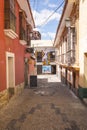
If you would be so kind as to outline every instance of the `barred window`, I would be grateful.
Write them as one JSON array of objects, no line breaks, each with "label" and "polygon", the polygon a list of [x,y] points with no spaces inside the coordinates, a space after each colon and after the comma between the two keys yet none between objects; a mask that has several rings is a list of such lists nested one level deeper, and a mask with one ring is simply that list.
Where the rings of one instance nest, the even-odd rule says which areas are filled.
[{"label": "barred window", "polygon": [[16,31],[16,22],[15,9],[15,1],[13,0],[4,0],[4,10],[5,14],[4,12],[5,26],[4,24],[5,29],[11,29],[15,31]]},{"label": "barred window", "polygon": [[14,0],[10,0],[10,8],[13,13],[15,12],[15,1]]}]

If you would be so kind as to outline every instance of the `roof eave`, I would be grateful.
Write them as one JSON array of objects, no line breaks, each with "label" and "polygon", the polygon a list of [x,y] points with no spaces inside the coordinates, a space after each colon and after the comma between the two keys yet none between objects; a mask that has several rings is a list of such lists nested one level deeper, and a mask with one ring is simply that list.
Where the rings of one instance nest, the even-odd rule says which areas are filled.
[{"label": "roof eave", "polygon": [[29,0],[17,0],[18,3],[20,8],[25,11],[25,12],[27,16],[27,21],[30,25],[31,23],[32,28],[35,28],[35,24],[32,13],[30,5]]},{"label": "roof eave", "polygon": [[73,7],[74,2],[68,2],[68,0],[66,0],[65,3],[62,14],[60,20],[56,33],[55,39],[54,42],[54,47],[58,46],[56,45],[59,44],[60,37],[65,27],[65,20],[68,16],[69,18]]}]

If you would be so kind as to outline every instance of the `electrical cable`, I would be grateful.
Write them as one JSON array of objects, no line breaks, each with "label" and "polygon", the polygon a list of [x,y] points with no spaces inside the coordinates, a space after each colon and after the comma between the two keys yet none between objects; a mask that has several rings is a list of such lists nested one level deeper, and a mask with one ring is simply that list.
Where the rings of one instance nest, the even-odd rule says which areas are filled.
[{"label": "electrical cable", "polygon": [[44,23],[45,25],[50,18],[51,17],[56,13],[54,12],[58,12],[56,11],[61,8],[64,2],[64,0],[54,11],[49,17],[48,15],[48,18],[41,24],[37,26],[41,27],[39,26],[44,26]]},{"label": "electrical cable", "polygon": [[[56,13],[58,9],[59,10],[62,6],[64,2],[64,0],[61,2],[63,3],[59,3],[59,6],[53,11],[51,15],[49,15],[47,19],[41,24],[36,27],[42,27],[47,23],[51,16],[52,17],[55,13],[55,11]],[[34,0],[33,6],[34,10],[36,10],[38,2],[36,1],[38,0]],[[50,35],[48,33],[48,35],[50,39],[52,43],[53,41]],[[35,16],[35,12],[34,11],[34,16]],[[35,18],[36,18],[37,17],[35,17]]]}]

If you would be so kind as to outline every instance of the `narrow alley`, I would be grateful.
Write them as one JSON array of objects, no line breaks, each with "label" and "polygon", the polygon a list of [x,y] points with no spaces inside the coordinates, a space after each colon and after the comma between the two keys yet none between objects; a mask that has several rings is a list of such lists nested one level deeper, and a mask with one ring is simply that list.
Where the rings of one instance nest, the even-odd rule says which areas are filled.
[{"label": "narrow alley", "polygon": [[87,11],[87,0],[43,0],[45,1],[37,0],[0,0],[0,130],[87,130],[87,13],[83,13]]},{"label": "narrow alley", "polygon": [[23,94],[13,96],[9,102],[0,112],[0,130],[87,130],[87,119],[86,121],[87,115],[87,107],[81,103],[81,102],[78,97],[75,96],[68,87],[62,84],[55,75],[50,75],[40,76],[39,74],[38,79],[37,87],[31,88],[29,86],[21,93]]}]

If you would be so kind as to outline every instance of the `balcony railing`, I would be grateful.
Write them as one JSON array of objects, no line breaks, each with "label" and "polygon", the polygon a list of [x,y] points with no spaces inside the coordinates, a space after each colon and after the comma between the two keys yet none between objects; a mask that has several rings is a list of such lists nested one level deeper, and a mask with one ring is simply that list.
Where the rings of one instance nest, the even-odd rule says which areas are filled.
[{"label": "balcony railing", "polygon": [[72,50],[68,51],[65,53],[57,56],[56,58],[56,62],[64,64],[72,65],[73,64],[76,62],[75,55],[75,50]]},{"label": "balcony railing", "polygon": [[66,63],[71,65],[72,64],[76,63],[75,62],[75,50],[71,50],[67,52],[66,55]]}]

